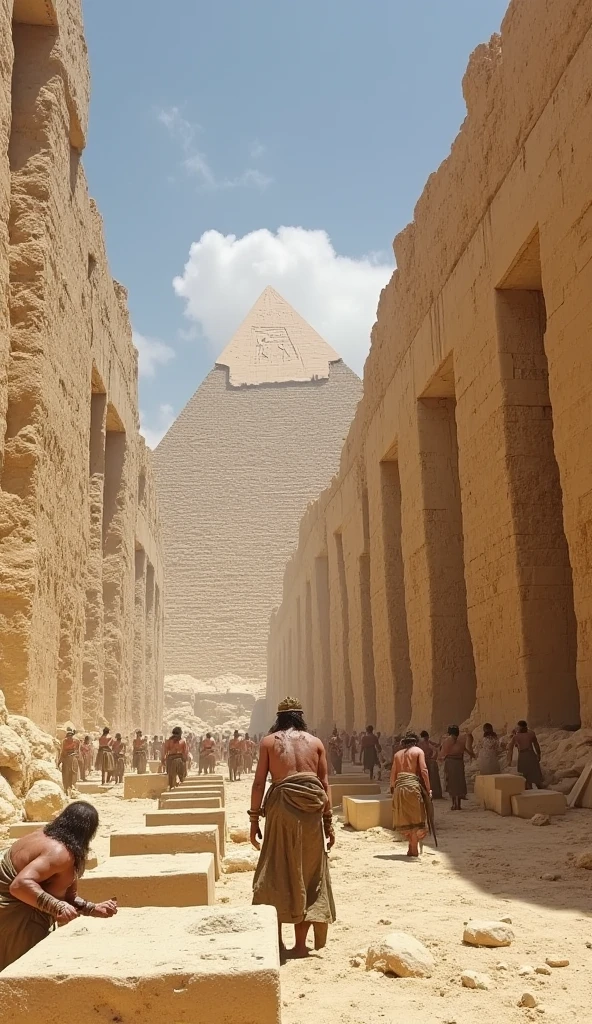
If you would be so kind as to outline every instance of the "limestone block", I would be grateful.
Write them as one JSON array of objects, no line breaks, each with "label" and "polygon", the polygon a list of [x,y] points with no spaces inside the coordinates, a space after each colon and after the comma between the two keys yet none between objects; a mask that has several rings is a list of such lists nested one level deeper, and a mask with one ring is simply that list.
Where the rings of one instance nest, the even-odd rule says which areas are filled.
[{"label": "limestone block", "polygon": [[25,810],[27,821],[51,821],[67,806],[68,799],[62,789],[55,783],[41,779],[33,785],[25,797]]},{"label": "limestone block", "polygon": [[158,774],[160,770],[161,762],[158,760],[147,760],[147,767],[149,772]]},{"label": "limestone block", "polygon": [[511,945],[515,935],[509,924],[500,921],[474,919],[467,922],[463,935],[463,942],[469,945],[494,948]]},{"label": "limestone block", "polygon": [[341,805],[344,795],[372,795],[381,793],[381,787],[379,783],[365,783],[354,782],[350,783],[330,785],[330,796],[332,808]]},{"label": "limestone block", "polygon": [[220,783],[224,784],[224,776],[221,774],[215,774],[199,775],[190,773],[181,785],[183,786],[187,786],[195,784],[207,784],[211,782]]},{"label": "limestone block", "polygon": [[78,891],[83,898],[96,903],[114,896],[121,907],[170,906],[179,907],[211,905],[215,902],[215,876],[214,859],[211,853],[190,853],[192,854],[122,856],[108,859],[96,869],[79,880]]},{"label": "limestone block", "polygon": [[369,947],[366,959],[366,968],[396,975],[398,977],[431,977],[434,969],[434,958],[424,945],[412,936],[404,932],[395,931],[390,933],[381,940]]},{"label": "limestone block", "polygon": [[168,795],[164,795],[159,798],[159,809],[178,809],[201,808],[213,808],[222,806],[221,800],[219,796],[209,796],[205,797],[193,796],[173,798],[168,798]]},{"label": "limestone block", "polygon": [[88,781],[86,782],[77,782],[76,786],[76,790],[80,795],[97,794],[104,794],[110,792],[114,784],[102,785],[100,781]]},{"label": "limestone block", "polygon": [[523,776],[508,774],[496,774],[494,775],[477,775],[475,779],[474,792],[476,797],[485,809],[493,811],[502,816],[508,816],[512,815],[511,797],[524,792],[526,782]]},{"label": "limestone block", "polygon": [[221,802],[221,806],[225,806],[225,791],[223,786],[213,787],[194,787],[183,788],[179,787],[172,791],[163,793],[163,797],[168,796],[178,798],[198,797],[202,798],[215,796],[219,798]]},{"label": "limestone block", "polygon": [[214,858],[215,876],[219,877],[220,870],[219,835],[217,825],[186,825],[170,826],[159,828],[140,827],[134,830],[112,833],[110,837],[110,857],[128,856],[195,853],[211,853]]},{"label": "limestone block", "polygon": [[338,784],[370,782],[369,776],[361,771],[358,773],[345,773],[341,775],[331,774],[328,776],[329,785]]},{"label": "limestone block", "polygon": [[512,810],[513,815],[530,819],[536,814],[559,815],[566,814],[567,804],[566,798],[563,794],[547,790],[534,790],[524,792],[511,798]]},{"label": "limestone block", "polygon": [[354,830],[359,831],[365,830],[379,826],[392,829],[393,825],[392,796],[388,795],[384,796],[353,796],[345,795],[343,799],[343,807],[346,823],[350,825]]},{"label": "limestone block", "polygon": [[18,822],[9,826],[9,839],[16,840],[33,832],[44,828],[47,822]]},{"label": "limestone block", "polygon": [[160,810],[145,814],[145,823],[147,827],[163,827],[171,825],[214,825],[218,826],[220,846],[220,856],[225,857],[226,833],[226,812],[224,808],[213,809],[188,809]]},{"label": "limestone block", "polygon": [[[281,1024],[277,921],[274,908],[261,906],[230,909],[190,907],[182,911],[165,909],[122,910],[108,922],[84,918],[56,931],[1,974],[0,1000],[5,1018],[13,1024],[61,1024],[72,1016],[72,1006],[99,1006],[104,1021],[140,1021],[144,1024],[162,1024],[164,1005],[168,1008],[168,1019],[179,1024],[268,1024]],[[130,936],[141,936],[140,947],[130,941]],[[163,941],[163,936],[174,936],[174,941]]]},{"label": "limestone block", "polygon": [[168,778],[166,774],[156,775],[152,773],[146,773],[144,774],[129,774],[124,777],[124,790],[123,795],[125,799],[158,798],[168,787]]}]

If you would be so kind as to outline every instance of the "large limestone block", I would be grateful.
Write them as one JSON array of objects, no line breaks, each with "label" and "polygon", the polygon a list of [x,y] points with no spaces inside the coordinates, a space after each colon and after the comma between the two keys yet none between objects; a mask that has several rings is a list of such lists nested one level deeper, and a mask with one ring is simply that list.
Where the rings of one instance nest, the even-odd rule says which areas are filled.
[{"label": "large limestone block", "polygon": [[201,797],[197,796],[179,797],[175,799],[167,799],[164,795],[159,798],[159,809],[179,809],[202,808],[218,808],[222,806],[221,798],[218,796],[211,796]]},{"label": "large limestone block", "polygon": [[122,910],[108,922],[84,918],[56,931],[0,975],[0,1002],[3,1018],[14,1024],[61,1024],[72,1017],[72,1006],[100,1007],[100,1023],[114,1021],[162,1024],[165,1006],[167,1020],[180,1024],[280,1024],[281,1016],[277,922],[274,908],[273,907],[206,908]]},{"label": "large limestone block", "polygon": [[33,785],[25,797],[25,811],[27,820],[32,821],[45,822],[53,820],[67,805],[68,799],[62,789],[55,783],[41,779]]},{"label": "large limestone block", "polygon": [[392,797],[388,795],[367,797],[343,796],[344,821],[357,831],[361,831],[380,826],[391,829],[393,825]]},{"label": "large limestone block", "polygon": [[372,795],[381,793],[381,787],[379,783],[350,783],[330,785],[330,796],[332,808],[342,804],[343,797],[347,795],[355,796],[356,795]]},{"label": "large limestone block", "polygon": [[524,792],[511,798],[512,814],[524,818],[532,818],[535,814],[562,815],[566,813],[567,807],[566,797],[560,793],[548,790],[533,790]]},{"label": "large limestone block", "polygon": [[196,784],[208,784],[209,782],[224,783],[224,775],[215,773],[205,775],[189,774],[181,785],[186,786]]},{"label": "large limestone block", "polygon": [[47,822],[18,822],[9,826],[9,839],[16,840],[32,833],[33,832],[44,828]]},{"label": "large limestone block", "polygon": [[163,774],[161,775],[156,775],[152,773],[145,773],[143,774],[129,774],[124,777],[124,799],[157,798],[168,788],[168,776]]},{"label": "large limestone block", "polygon": [[218,878],[220,872],[219,831],[217,825],[182,825],[159,828],[140,827],[132,831],[112,833],[110,837],[110,857],[127,856],[196,853],[210,853],[214,857],[215,877]]},{"label": "large limestone block", "polygon": [[215,901],[215,874],[214,859],[211,853],[192,854],[123,856],[108,859],[96,869],[79,879],[78,892],[85,899],[96,903],[114,896],[122,907],[170,906],[177,907],[212,905]]},{"label": "large limestone block", "polygon": [[221,806],[225,806],[225,791],[223,786],[213,786],[209,787],[199,787],[177,788],[170,792],[162,793],[163,797],[179,798],[198,797],[202,798],[215,796],[219,798],[221,802]]},{"label": "large limestone block", "polygon": [[221,856],[225,857],[226,835],[226,812],[223,808],[213,809],[187,809],[161,810],[145,814],[145,825],[150,828],[156,827],[160,828],[172,825],[201,825],[206,824],[218,826]]},{"label": "large limestone block", "polygon": [[526,782],[523,776],[510,774],[497,774],[493,775],[476,775],[474,789],[475,796],[485,809],[493,811],[502,816],[508,816],[512,815],[511,797],[524,792]]},{"label": "large limestone block", "polygon": [[361,771],[358,773],[345,773],[340,775],[334,774],[330,774],[328,778],[329,785],[335,784],[356,783],[365,783],[363,782],[371,783],[369,776]]}]

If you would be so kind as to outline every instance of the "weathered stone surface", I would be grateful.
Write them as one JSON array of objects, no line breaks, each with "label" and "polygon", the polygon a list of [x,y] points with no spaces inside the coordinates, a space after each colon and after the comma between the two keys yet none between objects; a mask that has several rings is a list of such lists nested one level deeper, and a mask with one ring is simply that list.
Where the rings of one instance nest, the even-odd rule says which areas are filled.
[{"label": "weathered stone surface", "polygon": [[392,797],[388,795],[382,796],[378,795],[366,796],[360,795],[356,796],[344,795],[342,800],[345,822],[357,831],[362,831],[379,826],[391,829],[393,828],[393,820]]},{"label": "weathered stone surface", "polygon": [[245,848],[240,850],[232,849],[225,857],[222,863],[222,870],[225,874],[254,871],[257,866],[259,855],[253,848]]},{"label": "weathered stone surface", "polygon": [[215,900],[215,878],[214,857],[209,853],[183,853],[175,855],[155,855],[123,856],[110,858],[79,880],[78,892],[84,898],[96,903],[115,895],[121,907],[184,907],[214,904]]},{"label": "weathered stone surface", "polygon": [[592,850],[588,850],[581,853],[576,857],[575,864],[576,867],[585,869],[592,870]]},{"label": "weathered stone surface", "polygon": [[493,984],[491,977],[487,974],[470,970],[465,970],[461,976],[461,982],[463,987],[471,989],[489,990]]},{"label": "weathered stone surface", "polygon": [[140,775],[136,774],[127,774],[124,778],[124,785],[123,794],[125,799],[158,798],[168,787],[168,776],[163,774],[158,775],[150,773]]},{"label": "weathered stone surface", "polygon": [[170,798],[163,794],[159,799],[159,809],[169,810],[182,809],[205,808],[219,808],[223,805],[220,795],[199,797],[200,796],[188,796],[184,797],[180,796],[176,798],[171,794]]},{"label": "weathered stone surface", "polygon": [[342,783],[330,785],[330,796],[332,807],[341,806],[344,796],[354,796],[358,795],[362,796],[379,795],[381,791],[380,783],[364,782]]},{"label": "weathered stone surface", "polygon": [[[473,52],[462,84],[468,112],[448,157],[429,178],[410,223],[394,240],[397,269],[380,297],[361,399],[343,448],[338,474],[303,514],[296,549],[286,565],[281,605],[271,620],[268,649],[268,715],[286,692],[301,697],[315,726],[359,728],[371,721],[387,736],[413,723],[437,734],[451,721],[493,722],[498,733],[524,717],[533,724],[576,725],[592,726],[592,591],[589,584],[592,475],[592,370],[589,359],[589,297],[592,291],[592,261],[588,258],[589,226],[582,214],[589,207],[592,63],[592,8],[581,0],[513,0],[498,34]],[[311,679],[294,658],[313,666]],[[302,614],[310,599],[313,615]]]},{"label": "weathered stone surface", "polygon": [[199,808],[186,810],[160,810],[145,814],[145,822],[147,827],[165,827],[169,825],[217,825],[219,833],[221,857],[225,857],[226,845],[226,811],[222,808],[203,809]]},{"label": "weathered stone surface", "polygon": [[[33,757],[41,761],[54,752],[32,723],[20,732],[15,719],[26,715],[52,735],[69,720],[79,729],[95,729],[107,720],[124,731],[139,725],[156,731],[162,724],[162,682],[163,578],[159,527],[150,456],[138,431],[137,355],[133,345],[124,289],[112,279],[106,255],[101,219],[88,191],[80,156],[86,143],[89,93],[89,71],[80,0],[58,0],[39,4],[21,0],[0,5],[0,294],[0,458],[3,467],[0,497],[0,570],[6,599],[0,619],[0,645],[3,651],[2,683],[10,716],[1,720],[28,742]],[[7,748],[6,735],[0,737],[0,759],[20,776],[9,781],[20,794],[29,784],[13,742]],[[147,600],[142,634],[136,600],[143,587]],[[146,577],[133,579],[139,550],[146,560]]]},{"label": "weathered stone surface", "polygon": [[211,853],[214,858],[216,879],[220,874],[219,834],[217,825],[168,825],[161,828],[153,827],[138,828],[133,831],[112,833],[110,837],[110,857],[125,856],[194,853]]},{"label": "weathered stone surface", "polygon": [[434,960],[432,955],[426,947],[412,936],[404,932],[392,932],[368,948],[366,959],[366,968],[393,974],[399,977],[431,977],[434,969]]},{"label": "weathered stone surface", "polygon": [[[100,1006],[106,1020],[140,1020],[145,1024],[162,1024],[162,1006],[175,1007],[175,1021],[196,1024],[254,1024],[280,1024],[281,1016],[277,924],[274,909],[267,907],[163,909],[150,907],[143,910],[124,910],[107,922],[84,918],[60,929],[3,972],[1,986],[3,1012],[12,1024],[30,1024],[37,1020],[49,1024],[62,1024],[82,998],[87,1005]],[[141,957],[129,937],[142,935]],[[165,935],[175,935],[175,943],[162,942]],[[179,964],[191,966],[180,975]]]},{"label": "weathered stone surface", "polygon": [[568,958],[563,957],[559,955],[556,955],[547,957],[545,962],[549,967],[554,968],[561,968],[569,966],[570,962]]},{"label": "weathered stone surface", "polygon": [[563,794],[547,790],[540,791],[528,791],[511,797],[512,809],[512,814],[519,817],[531,819],[535,814],[560,815],[565,814],[567,810],[566,798]]},{"label": "weathered stone surface", "polygon": [[551,820],[549,815],[540,813],[534,815],[530,820],[532,825],[539,827],[547,826],[551,824]]},{"label": "weathered stone surface", "polygon": [[463,942],[474,946],[495,947],[510,946],[514,938],[514,933],[511,927],[502,921],[484,920],[471,920],[466,923],[463,935]]},{"label": "weathered stone surface", "polygon": [[45,827],[48,822],[42,822],[36,821],[34,822],[20,822],[10,825],[9,830],[9,838],[15,840]]},{"label": "weathered stone surface", "polygon": [[67,805],[68,801],[62,788],[51,781],[40,780],[33,785],[26,795],[24,805],[27,820],[45,822],[53,820]]},{"label": "weathered stone surface", "polygon": [[531,992],[525,992],[521,997],[518,1005],[528,1008],[535,1008],[538,1004],[538,1000],[535,994]]}]

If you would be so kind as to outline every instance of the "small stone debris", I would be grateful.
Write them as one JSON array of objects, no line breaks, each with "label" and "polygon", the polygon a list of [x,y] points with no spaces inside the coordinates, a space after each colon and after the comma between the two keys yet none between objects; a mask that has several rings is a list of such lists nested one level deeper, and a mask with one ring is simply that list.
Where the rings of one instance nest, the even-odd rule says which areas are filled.
[{"label": "small stone debris", "polygon": [[487,974],[469,970],[462,972],[461,979],[463,987],[471,989],[488,990],[492,987],[492,978]]},{"label": "small stone debris", "polygon": [[575,862],[575,867],[583,869],[592,870],[592,851],[589,850],[582,853],[577,856]]},{"label": "small stone debris", "polygon": [[549,816],[545,814],[540,813],[534,815],[530,820],[531,824],[539,827],[546,826],[551,824],[551,820]]},{"label": "small stone debris", "polygon": [[529,965],[525,965],[518,969],[518,977],[524,977],[531,976],[535,974],[535,968]]},{"label": "small stone debris", "polygon": [[507,971],[509,968],[507,963],[505,962],[500,961],[495,965],[495,969],[499,971]]},{"label": "small stone debris", "polygon": [[468,945],[493,948],[497,947],[510,946],[514,938],[514,933],[507,921],[483,920],[469,920],[463,932],[463,941]]},{"label": "small stone debris", "polygon": [[546,965],[540,965],[535,968],[536,974],[549,976],[552,973],[550,968]]},{"label": "small stone debris", "polygon": [[554,968],[561,968],[569,966],[570,961],[566,958],[555,956],[551,957],[547,957],[545,962],[549,967]]},{"label": "small stone debris", "polygon": [[541,880],[547,881],[549,882],[553,882],[557,881],[561,879],[561,875],[558,873],[545,873],[540,876]]},{"label": "small stone debris", "polygon": [[536,997],[533,993],[529,992],[524,992],[518,1004],[519,1006],[529,1008],[534,1008],[538,1006],[538,1001]]},{"label": "small stone debris", "polygon": [[504,923],[509,924],[511,925],[513,923],[511,917],[503,917],[499,919]]}]

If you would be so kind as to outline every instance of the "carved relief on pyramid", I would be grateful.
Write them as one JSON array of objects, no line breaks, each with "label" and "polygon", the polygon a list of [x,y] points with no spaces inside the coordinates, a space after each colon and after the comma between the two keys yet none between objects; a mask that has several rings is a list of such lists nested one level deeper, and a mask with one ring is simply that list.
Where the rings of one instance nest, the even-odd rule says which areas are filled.
[{"label": "carved relief on pyramid", "polygon": [[299,382],[329,378],[329,364],[339,361],[340,357],[306,321],[272,288],[267,287],[217,361],[217,365],[229,367],[229,383],[233,386],[256,385],[268,383]]}]

